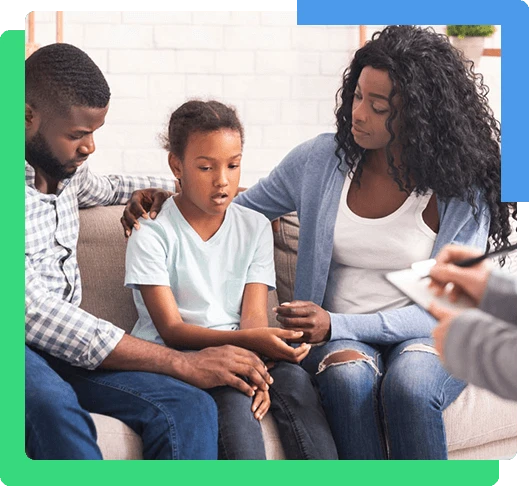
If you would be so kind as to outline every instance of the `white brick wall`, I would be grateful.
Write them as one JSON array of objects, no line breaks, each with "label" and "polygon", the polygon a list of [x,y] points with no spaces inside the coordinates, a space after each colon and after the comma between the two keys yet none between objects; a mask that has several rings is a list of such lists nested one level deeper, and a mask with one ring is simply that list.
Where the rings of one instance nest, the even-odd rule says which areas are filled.
[{"label": "white brick wall", "polygon": [[[159,135],[165,128],[172,110],[191,97],[215,97],[236,107],[246,129],[246,142],[241,185],[250,185],[269,172],[294,145],[321,133],[334,130],[334,96],[341,83],[341,75],[359,44],[359,26],[296,26],[296,12],[64,12],[64,40],[86,50],[107,77],[112,93],[111,105],[105,126],[96,133],[97,152],[91,157],[90,165],[95,172],[145,173],[169,175],[166,152],[160,147]],[[480,67],[491,89],[490,100],[496,115],[500,116],[500,59],[484,58]],[[54,15],[49,12],[36,12],[36,41],[42,46],[55,41]],[[487,40],[487,47],[499,47],[499,31],[494,38]],[[382,27],[369,26],[368,36]]]}]

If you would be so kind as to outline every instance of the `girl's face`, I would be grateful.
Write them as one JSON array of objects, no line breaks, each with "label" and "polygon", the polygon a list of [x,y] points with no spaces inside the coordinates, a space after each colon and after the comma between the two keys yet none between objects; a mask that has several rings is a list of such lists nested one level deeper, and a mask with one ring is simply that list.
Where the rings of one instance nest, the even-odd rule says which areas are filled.
[{"label": "girl's face", "polygon": [[[390,134],[386,128],[386,121],[390,114],[389,96],[393,86],[387,71],[376,69],[370,66],[366,66],[362,70],[358,80],[353,99],[352,110],[352,127],[351,131],[357,144],[364,149],[374,150],[385,148],[390,141]],[[397,136],[396,125],[395,121],[392,128]]]},{"label": "girl's face", "polygon": [[237,194],[240,178],[240,166],[242,154],[242,145],[239,131],[228,129],[222,129],[214,132],[196,132],[189,135],[183,161],[170,152],[169,157],[169,164],[175,176],[181,180],[182,191],[180,197],[181,202],[191,209],[210,215],[222,215]]}]

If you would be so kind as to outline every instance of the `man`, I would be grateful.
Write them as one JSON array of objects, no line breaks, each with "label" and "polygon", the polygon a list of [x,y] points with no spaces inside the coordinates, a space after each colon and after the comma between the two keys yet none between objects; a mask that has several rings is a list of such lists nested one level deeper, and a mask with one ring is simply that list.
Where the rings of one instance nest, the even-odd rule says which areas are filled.
[{"label": "man", "polygon": [[78,207],[125,203],[135,189],[158,186],[168,190],[174,189],[174,181],[142,177],[94,176],[84,162],[95,149],[93,133],[104,124],[109,105],[110,91],[102,72],[84,52],[69,44],[53,44],[37,51],[26,60],[26,103],[25,110],[26,156],[26,448],[29,456],[35,459],[102,459],[90,411],[119,418],[142,436],[145,459],[217,459],[217,413],[212,397],[198,388],[230,385],[249,395],[255,394],[252,388],[243,378],[266,390],[271,379],[262,361],[249,351],[231,346],[212,348],[193,353],[183,353],[125,335],[121,329],[80,309],[81,285],[76,256],[76,247],[79,228]]}]

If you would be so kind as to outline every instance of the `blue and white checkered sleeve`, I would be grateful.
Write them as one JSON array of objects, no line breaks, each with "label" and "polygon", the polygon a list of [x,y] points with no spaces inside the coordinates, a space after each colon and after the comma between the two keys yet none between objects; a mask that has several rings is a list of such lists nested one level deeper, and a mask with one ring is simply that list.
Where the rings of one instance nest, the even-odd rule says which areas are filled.
[{"label": "blue and white checkered sleeve", "polygon": [[131,176],[111,175],[105,176],[92,174],[85,164],[80,183],[80,189],[78,195],[78,201],[81,208],[91,207],[99,205],[111,205],[124,204],[128,201],[135,190],[147,188],[158,188],[174,192],[175,190],[175,180],[169,178],[145,176]]},{"label": "blue and white checkered sleeve", "polygon": [[78,308],[74,305],[47,291],[39,275],[31,266],[26,257],[26,294],[25,299],[26,321],[26,343],[77,366],[89,369],[96,369],[101,363],[114,349],[124,334],[123,330]]}]

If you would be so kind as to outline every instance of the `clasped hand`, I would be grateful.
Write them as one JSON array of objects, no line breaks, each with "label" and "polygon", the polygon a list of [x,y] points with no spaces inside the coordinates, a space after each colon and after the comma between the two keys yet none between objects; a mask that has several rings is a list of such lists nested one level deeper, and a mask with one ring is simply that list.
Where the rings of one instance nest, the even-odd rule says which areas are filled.
[{"label": "clasped hand", "polygon": [[303,333],[300,337],[290,340],[290,342],[297,342],[318,343],[324,341],[329,340],[330,336],[331,325],[330,314],[318,305],[312,302],[295,300],[295,301],[284,303],[272,309],[277,313],[276,319],[281,323],[281,327],[294,331],[299,331]]},{"label": "clasped hand", "polygon": [[242,338],[241,345],[246,348],[250,349],[273,360],[278,361],[282,360],[297,363],[301,362],[308,354],[311,348],[309,344],[304,343],[300,346],[296,348],[291,347],[286,341],[291,342],[296,341],[302,337],[304,333],[284,329],[276,328],[260,327],[258,328],[246,329],[239,331]]}]

